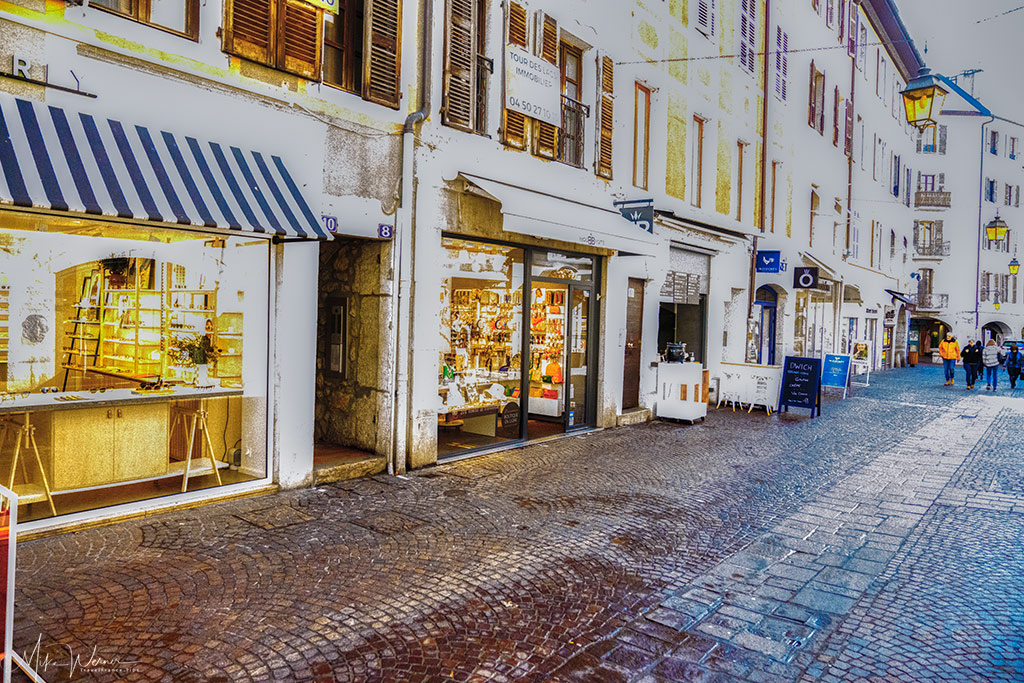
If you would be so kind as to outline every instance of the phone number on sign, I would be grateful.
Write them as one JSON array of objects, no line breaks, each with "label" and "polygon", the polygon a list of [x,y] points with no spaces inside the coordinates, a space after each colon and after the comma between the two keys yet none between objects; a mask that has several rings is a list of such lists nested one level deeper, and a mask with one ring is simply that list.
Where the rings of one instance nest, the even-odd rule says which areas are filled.
[{"label": "phone number on sign", "polygon": [[554,117],[553,113],[549,108],[526,101],[510,95],[507,102],[507,108],[524,113],[535,118],[543,120],[552,120]]}]

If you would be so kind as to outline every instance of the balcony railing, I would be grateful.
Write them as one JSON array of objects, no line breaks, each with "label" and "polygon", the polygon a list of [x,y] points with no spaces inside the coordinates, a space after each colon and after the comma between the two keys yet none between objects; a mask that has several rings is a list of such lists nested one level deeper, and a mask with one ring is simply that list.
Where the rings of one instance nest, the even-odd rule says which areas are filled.
[{"label": "balcony railing", "polygon": [[911,302],[920,310],[940,310],[948,307],[948,303],[949,295],[924,292],[910,293]]},{"label": "balcony railing", "polygon": [[944,257],[950,255],[950,241],[936,241],[934,240],[930,242],[915,243],[914,248],[917,256],[926,257]]},{"label": "balcony railing", "polygon": [[915,195],[915,207],[920,208],[950,208],[951,204],[951,192],[918,191]]},{"label": "balcony railing", "polygon": [[590,113],[589,106],[563,95],[562,100],[561,118],[562,122],[559,138],[558,159],[563,162],[578,168],[583,168],[584,162],[584,138],[585,122]]}]

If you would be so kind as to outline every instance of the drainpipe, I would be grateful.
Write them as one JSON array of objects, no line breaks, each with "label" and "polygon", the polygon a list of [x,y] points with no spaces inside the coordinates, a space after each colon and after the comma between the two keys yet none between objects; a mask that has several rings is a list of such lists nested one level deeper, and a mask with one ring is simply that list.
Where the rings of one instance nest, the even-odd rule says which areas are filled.
[{"label": "drainpipe", "polygon": [[388,474],[400,474],[406,472],[410,423],[409,372],[411,345],[411,312],[410,279],[412,267],[412,233],[414,222],[415,190],[415,137],[416,125],[425,121],[430,111],[430,92],[431,34],[433,11],[433,0],[422,0],[420,21],[421,41],[419,82],[417,89],[420,107],[406,117],[402,133],[401,195],[396,215],[396,233],[392,251],[392,273],[398,284],[392,303],[393,347],[395,355],[395,366],[392,417],[393,429],[391,453],[388,463]]},{"label": "drainpipe", "polygon": [[990,114],[989,119],[981,125],[981,142],[979,170],[979,202],[976,259],[976,273],[975,282],[976,286],[975,305],[975,328],[977,338],[981,339],[980,318],[980,261],[982,246],[982,235],[984,228],[982,223],[983,217],[984,194],[985,190],[984,167],[986,140],[986,127],[995,121],[995,116]]},{"label": "drainpipe", "polygon": [[[758,205],[759,209],[758,224],[759,232],[763,234],[765,230],[765,219],[766,211],[765,204],[767,173],[768,145],[768,108],[770,99],[769,78],[771,47],[771,0],[765,0],[765,20],[763,61],[761,126],[762,130],[762,153],[760,161],[760,182],[758,188]],[[756,362],[756,354],[752,353],[750,342],[755,325],[753,310],[756,293],[756,273],[758,242],[756,234],[752,240],[752,251],[750,263],[749,288],[747,315],[748,341],[744,360],[749,363]],[[763,334],[763,330],[759,330],[759,334]]]},{"label": "drainpipe", "polygon": [[[850,247],[850,238],[852,226],[852,204],[854,173],[854,166],[852,142],[850,152],[847,156],[848,174],[846,208],[846,224],[843,261],[848,259]],[[835,316],[835,331],[833,339],[833,353],[843,353],[844,349],[838,348],[842,323],[841,313],[845,298],[845,278],[841,276],[837,310]],[[850,106],[855,115],[855,98],[857,67],[856,54],[850,57],[851,72],[850,89]],[[851,4],[850,12],[856,11],[856,4]],[[844,152],[846,143],[846,137],[844,132]],[[856,130],[851,130],[852,135]],[[849,42],[849,36],[845,41]]]}]

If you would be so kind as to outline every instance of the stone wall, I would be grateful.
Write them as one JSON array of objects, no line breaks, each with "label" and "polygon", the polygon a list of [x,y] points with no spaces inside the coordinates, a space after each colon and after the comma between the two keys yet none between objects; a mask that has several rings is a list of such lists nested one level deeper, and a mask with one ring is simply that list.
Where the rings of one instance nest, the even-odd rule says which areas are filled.
[{"label": "stone wall", "polygon": [[[382,403],[388,400],[390,388],[384,385],[385,375],[382,360],[387,339],[386,321],[391,299],[383,285],[390,277],[390,243],[371,240],[338,239],[320,244],[317,338],[317,366],[314,438],[316,442],[352,447],[379,454],[386,451],[379,423]],[[344,296],[348,305],[345,373],[341,375],[329,372],[329,311],[326,307],[328,299]]]}]

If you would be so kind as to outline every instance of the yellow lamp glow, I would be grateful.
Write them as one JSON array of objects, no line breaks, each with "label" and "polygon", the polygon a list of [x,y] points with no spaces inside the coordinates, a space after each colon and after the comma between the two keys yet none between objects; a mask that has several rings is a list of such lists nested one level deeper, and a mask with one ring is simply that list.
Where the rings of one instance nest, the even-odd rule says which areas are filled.
[{"label": "yellow lamp glow", "polygon": [[939,78],[931,73],[929,68],[922,66],[917,76],[910,82],[902,93],[904,100],[906,116],[908,123],[922,129],[936,124],[936,118],[941,112],[945,96],[948,94]]},{"label": "yellow lamp glow", "polygon": [[1011,275],[1017,275],[1020,268],[1020,264],[1015,255],[1009,264],[1009,271]]}]

